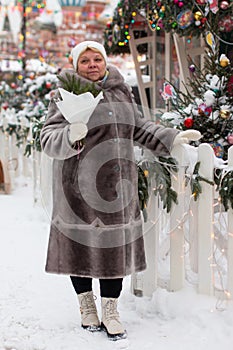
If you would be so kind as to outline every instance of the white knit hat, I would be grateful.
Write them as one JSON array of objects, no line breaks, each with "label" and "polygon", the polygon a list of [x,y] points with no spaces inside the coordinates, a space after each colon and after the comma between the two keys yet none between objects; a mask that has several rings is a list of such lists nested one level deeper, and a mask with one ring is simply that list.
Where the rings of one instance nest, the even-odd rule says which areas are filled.
[{"label": "white knit hat", "polygon": [[70,54],[73,65],[75,70],[77,69],[77,65],[80,54],[81,54],[89,48],[93,48],[99,51],[100,53],[103,57],[106,63],[107,63],[107,55],[105,49],[103,45],[97,42],[93,41],[85,41],[78,44],[71,50],[71,54]]}]

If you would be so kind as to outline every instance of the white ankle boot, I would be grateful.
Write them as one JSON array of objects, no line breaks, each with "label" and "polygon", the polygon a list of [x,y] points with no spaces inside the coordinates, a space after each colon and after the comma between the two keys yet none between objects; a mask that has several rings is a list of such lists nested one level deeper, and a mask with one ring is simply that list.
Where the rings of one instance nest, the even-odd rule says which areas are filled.
[{"label": "white ankle boot", "polygon": [[100,323],[97,313],[97,311],[94,298],[93,293],[91,290],[90,292],[86,292],[84,293],[78,294],[78,298],[80,306],[81,318],[82,327],[92,332],[99,331],[101,330]]},{"label": "white ankle boot", "polygon": [[106,298],[102,297],[101,299],[102,309],[102,324],[101,322],[102,327],[107,333],[109,339],[114,340],[123,339],[127,336],[123,326],[120,321],[119,316],[119,314],[117,310],[117,303],[118,299],[116,298]]}]

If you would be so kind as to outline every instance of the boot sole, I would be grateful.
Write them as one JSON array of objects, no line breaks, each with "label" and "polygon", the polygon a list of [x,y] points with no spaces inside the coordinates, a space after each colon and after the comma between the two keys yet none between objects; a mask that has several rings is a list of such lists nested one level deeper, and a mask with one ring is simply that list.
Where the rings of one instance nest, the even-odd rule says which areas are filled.
[{"label": "boot sole", "polygon": [[103,329],[102,328],[101,326],[89,325],[88,326],[82,325],[82,328],[90,332],[99,332]]},{"label": "boot sole", "polygon": [[120,340],[122,339],[126,339],[127,337],[127,335],[126,331],[122,333],[114,334],[109,333],[106,327],[102,322],[101,324],[101,328],[105,333],[106,331],[109,340],[114,341]]}]

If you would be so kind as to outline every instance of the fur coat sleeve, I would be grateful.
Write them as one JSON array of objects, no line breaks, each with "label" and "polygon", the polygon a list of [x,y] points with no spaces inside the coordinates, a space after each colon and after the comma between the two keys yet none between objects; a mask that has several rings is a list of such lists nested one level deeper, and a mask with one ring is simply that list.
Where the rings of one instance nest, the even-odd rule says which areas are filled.
[{"label": "fur coat sleeve", "polygon": [[43,150],[49,157],[62,160],[63,159],[67,159],[78,154],[79,152],[73,148],[70,142],[68,137],[69,129],[69,124],[63,116],[57,107],[55,102],[58,97],[58,91],[49,104],[47,119],[43,127],[41,134],[41,145]]}]

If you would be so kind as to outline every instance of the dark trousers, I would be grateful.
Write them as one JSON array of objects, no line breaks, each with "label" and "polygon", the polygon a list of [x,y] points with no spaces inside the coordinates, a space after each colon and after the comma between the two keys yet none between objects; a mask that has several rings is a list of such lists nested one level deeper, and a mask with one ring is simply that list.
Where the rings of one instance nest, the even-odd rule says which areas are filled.
[{"label": "dark trousers", "polygon": [[[122,288],[122,286],[123,278],[117,278],[115,279],[99,279],[100,287],[100,293],[101,297],[112,298],[118,298],[120,295]],[[74,276],[70,276],[72,284],[77,294],[79,294],[93,290],[92,289],[92,278],[80,277]]]}]

